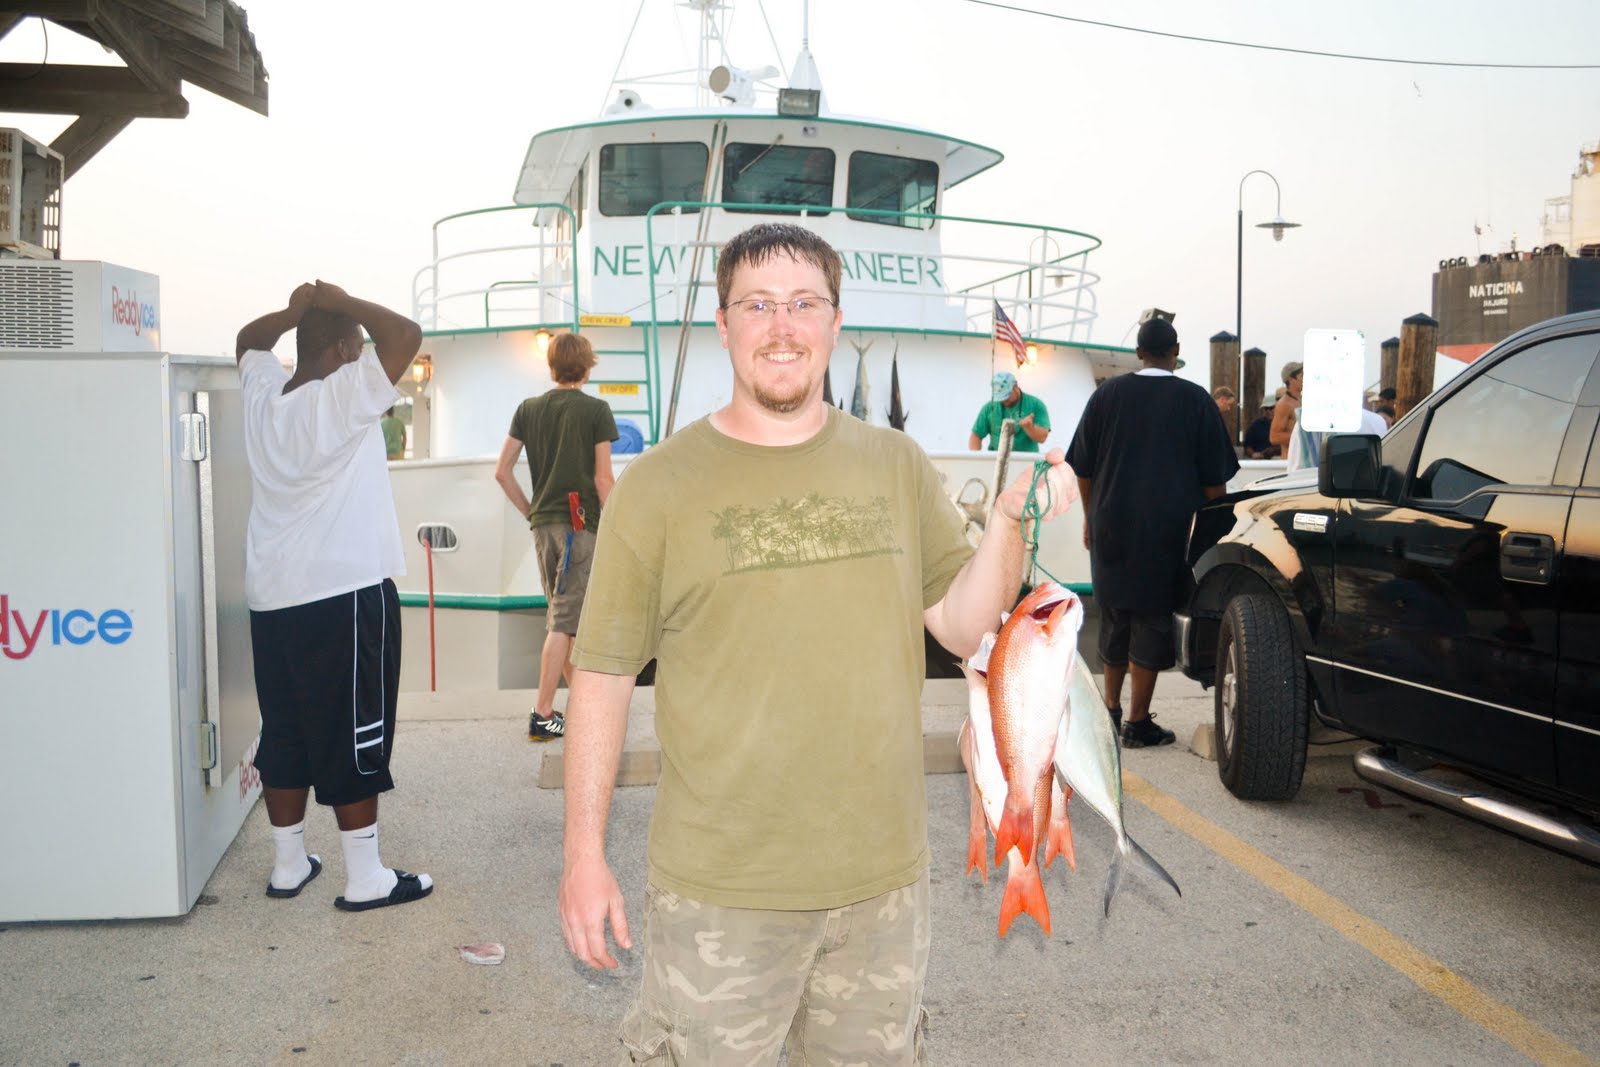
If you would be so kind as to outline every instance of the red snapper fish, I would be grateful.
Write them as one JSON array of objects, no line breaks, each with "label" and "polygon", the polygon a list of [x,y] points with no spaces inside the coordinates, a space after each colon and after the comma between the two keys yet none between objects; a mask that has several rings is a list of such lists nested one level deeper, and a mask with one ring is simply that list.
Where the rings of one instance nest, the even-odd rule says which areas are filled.
[{"label": "red snapper fish", "polygon": [[1047,823],[1051,791],[1045,785],[1042,801],[1036,800],[1042,780],[1053,773],[1053,757],[1067,707],[1076,656],[1076,642],[1085,611],[1078,596],[1053,581],[1046,581],[1029,594],[1009,616],[997,635],[987,663],[987,702],[996,752],[1007,787],[1002,814],[996,828],[995,860],[1016,847],[1025,863],[1032,863],[1035,846],[1044,835],[1036,827],[1036,808],[1043,805]]},{"label": "red snapper fish", "polygon": [[[1008,790],[998,760],[989,723],[986,684],[979,674],[962,666],[969,685],[969,716],[958,735],[958,747],[969,778],[971,799],[967,874],[976,869],[987,883],[987,836],[999,823]],[[1038,922],[1048,937],[1052,926],[1037,862],[1025,862],[1015,846],[1006,852],[1008,875],[999,918],[999,936],[1004,937],[1016,915],[1026,912]],[[1035,809],[1048,822],[1053,783],[1040,782],[1042,800]]]},{"label": "red snapper fish", "polygon": [[[994,735],[989,730],[989,699],[983,691],[986,685],[978,673],[963,668],[971,704],[970,718],[962,723],[962,732],[957,738],[971,791],[971,823],[966,852],[966,874],[977,870],[986,884],[989,878],[989,833],[998,823],[1005,804],[1005,777],[1000,771],[1000,761],[995,755]],[[1038,874],[1038,862],[1026,862],[1014,847],[1006,855],[1005,895],[1000,900],[1000,936],[1004,937],[1014,919],[1026,911],[1042,927],[1046,937],[1050,936],[1050,905],[1045,900],[1045,885]],[[1045,788],[1039,810],[1048,820],[1051,792]]]}]

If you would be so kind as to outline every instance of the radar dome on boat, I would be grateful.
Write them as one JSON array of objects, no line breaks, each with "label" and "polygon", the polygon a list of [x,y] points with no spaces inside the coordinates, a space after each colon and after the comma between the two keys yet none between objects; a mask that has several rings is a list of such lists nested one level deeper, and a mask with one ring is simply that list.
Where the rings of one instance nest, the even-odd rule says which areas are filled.
[{"label": "radar dome on boat", "polygon": [[631,89],[623,89],[618,92],[616,100],[606,108],[606,115],[613,115],[648,109],[649,105],[645,103],[639,93]]}]

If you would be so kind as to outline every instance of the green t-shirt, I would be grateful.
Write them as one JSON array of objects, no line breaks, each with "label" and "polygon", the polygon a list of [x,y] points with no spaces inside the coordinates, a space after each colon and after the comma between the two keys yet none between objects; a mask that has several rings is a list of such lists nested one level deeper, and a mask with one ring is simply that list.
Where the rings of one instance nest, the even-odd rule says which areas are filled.
[{"label": "green t-shirt", "polygon": [[766,448],[728,438],[702,418],[634,460],[614,488],[598,542],[572,663],[580,669],[630,675],[656,657],[655,722],[663,762],[647,850],[651,880],[671,892],[724,906],[798,910],[835,908],[910,884],[928,865],[920,695],[925,671],[922,612],[940,599],[973,550],[926,454],[904,433],[869,426],[830,407],[826,426],[809,442]]},{"label": "green t-shirt", "polygon": [[[988,439],[984,445],[987,450],[998,449],[1002,422],[1009,417],[1019,422],[1029,414],[1033,414],[1035,426],[1048,430],[1050,426],[1048,414],[1045,404],[1037,398],[1024,392],[1015,407],[1006,407],[999,401],[990,401],[981,409],[970,433]],[[1038,452],[1041,446],[1019,428],[1013,439],[1012,452]]]},{"label": "green t-shirt", "polygon": [[389,459],[401,458],[403,454],[405,433],[404,424],[398,417],[390,415],[379,420],[384,439],[386,454]]},{"label": "green t-shirt", "polygon": [[593,529],[600,517],[600,503],[595,484],[595,446],[602,441],[616,441],[618,433],[610,405],[577,389],[553,388],[545,393],[522,402],[514,415],[507,435],[522,442],[527,454],[531,482],[529,527],[554,523],[569,524],[568,492],[579,491],[587,528]]}]

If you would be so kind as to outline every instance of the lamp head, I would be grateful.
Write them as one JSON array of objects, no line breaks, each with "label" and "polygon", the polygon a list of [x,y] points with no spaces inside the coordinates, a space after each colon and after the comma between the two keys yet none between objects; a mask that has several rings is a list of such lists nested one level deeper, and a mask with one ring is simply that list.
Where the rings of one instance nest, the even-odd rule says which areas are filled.
[{"label": "lamp head", "polygon": [[1280,215],[1268,222],[1257,224],[1257,228],[1271,229],[1274,241],[1281,241],[1286,230],[1300,227],[1298,223],[1288,221]]}]

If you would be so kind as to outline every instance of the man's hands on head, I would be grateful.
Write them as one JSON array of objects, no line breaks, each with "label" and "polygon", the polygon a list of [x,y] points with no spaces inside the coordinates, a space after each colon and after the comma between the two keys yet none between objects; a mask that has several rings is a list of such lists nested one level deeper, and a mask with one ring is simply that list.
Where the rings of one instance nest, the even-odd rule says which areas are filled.
[{"label": "man's hands on head", "polygon": [[288,301],[288,310],[295,315],[296,322],[302,316],[305,310],[313,305],[313,298],[316,286],[311,283],[303,283],[294,289]]},{"label": "man's hands on head", "polygon": [[337,285],[319,279],[315,282],[312,306],[325,310],[340,310],[346,306],[350,298],[347,292]]}]

